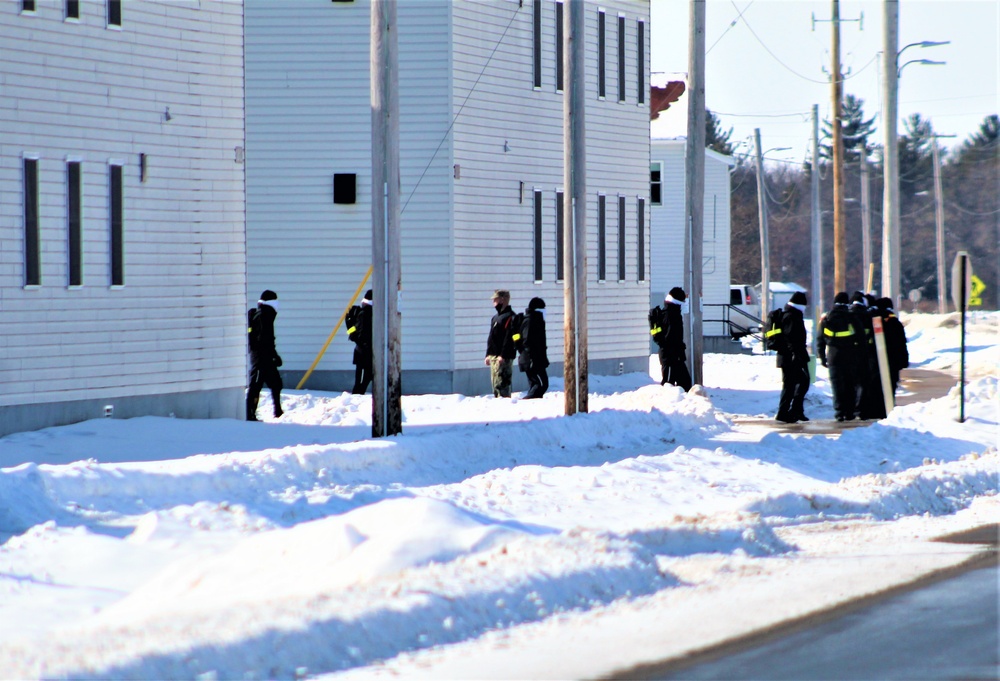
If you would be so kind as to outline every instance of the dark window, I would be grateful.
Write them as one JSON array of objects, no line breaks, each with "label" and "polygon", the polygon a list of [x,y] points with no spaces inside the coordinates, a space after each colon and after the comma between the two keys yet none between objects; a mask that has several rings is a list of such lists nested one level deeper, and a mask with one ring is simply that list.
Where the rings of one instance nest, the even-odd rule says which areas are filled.
[{"label": "dark window", "polygon": [[24,285],[40,285],[39,203],[38,190],[38,160],[25,158],[23,162],[24,236]]},{"label": "dark window", "polygon": [[641,20],[637,22],[637,81],[638,85],[637,96],[637,100],[640,104],[645,102],[645,23]]},{"label": "dark window", "polygon": [[356,204],[356,174],[352,173],[334,173],[333,190],[334,204]]},{"label": "dark window", "polygon": [[107,0],[107,17],[109,26],[122,26],[122,0]]},{"label": "dark window", "polygon": [[604,11],[599,11],[598,16],[598,96],[603,99],[606,95],[606,16]]},{"label": "dark window", "polygon": [[36,8],[35,0],[22,0],[22,5],[21,10],[24,12],[35,12]]},{"label": "dark window", "polygon": [[533,193],[534,197],[533,212],[533,240],[534,262],[533,264],[535,281],[542,281],[543,275],[542,242],[543,220],[543,195],[541,191],[535,190]]},{"label": "dark window", "polygon": [[540,89],[542,82],[541,52],[542,42],[542,0],[534,0],[533,7],[533,86]]},{"label": "dark window", "polygon": [[598,280],[603,282],[606,278],[606,195],[598,195]]},{"label": "dark window", "polygon": [[68,285],[73,286],[82,286],[82,253],[81,162],[68,162],[67,166],[68,250]]},{"label": "dark window", "polygon": [[555,54],[556,58],[556,90],[561,92],[564,88],[564,20],[563,16],[564,6],[562,2],[555,3],[555,16],[556,50]]},{"label": "dark window", "polygon": [[742,305],[743,303],[742,295],[739,289],[731,288],[730,303],[732,305]]},{"label": "dark window", "polygon": [[638,197],[637,206],[637,281],[645,281],[645,200]]},{"label": "dark window", "polygon": [[79,19],[80,15],[79,10],[79,0],[65,0],[65,15],[67,19]]},{"label": "dark window", "polygon": [[626,237],[625,233],[626,223],[626,196],[620,195],[618,199],[618,281],[624,281],[626,273],[625,254],[625,249]]},{"label": "dark window", "polygon": [[652,205],[662,205],[662,174],[661,169],[662,167],[660,162],[652,162],[650,166],[650,193]]},{"label": "dark window", "polygon": [[623,103],[626,99],[625,69],[626,41],[626,19],[622,16],[618,16],[618,100]]},{"label": "dark window", "polygon": [[123,242],[123,167],[119,165],[111,165],[109,169],[109,209],[110,243],[110,263],[111,285],[116,286],[124,285],[123,257],[124,253]]},{"label": "dark window", "polygon": [[556,280],[561,282],[564,278],[564,232],[565,226],[564,213],[563,192],[557,190],[556,195]]}]

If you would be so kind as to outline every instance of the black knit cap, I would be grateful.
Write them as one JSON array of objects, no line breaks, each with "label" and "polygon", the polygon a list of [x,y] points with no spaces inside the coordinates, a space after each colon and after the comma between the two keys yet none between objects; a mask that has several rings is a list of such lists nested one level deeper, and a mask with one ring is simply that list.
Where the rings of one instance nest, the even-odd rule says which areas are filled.
[{"label": "black knit cap", "polygon": [[807,299],[805,293],[801,291],[796,291],[791,295],[789,302],[800,305],[807,305]]},{"label": "black knit cap", "polygon": [[371,300],[373,299],[373,291],[369,288],[364,295],[364,299]]},{"label": "black knit cap", "polygon": [[867,305],[867,301],[864,293],[860,291],[855,291],[851,298],[851,303],[859,303]]},{"label": "black knit cap", "polygon": [[876,300],[876,306],[881,310],[892,310],[892,300],[887,297],[883,297]]},{"label": "black knit cap", "polygon": [[842,304],[846,305],[851,301],[847,293],[843,291],[837,293],[834,299],[834,304]]},{"label": "black knit cap", "polygon": [[546,305],[544,300],[539,297],[533,297],[529,302],[528,309],[531,310],[545,309]]},{"label": "black knit cap", "polygon": [[681,287],[674,287],[669,291],[669,295],[675,300],[679,302],[682,302],[686,300],[686,294]]},{"label": "black knit cap", "polygon": [[260,300],[265,301],[277,300],[278,296],[274,291],[270,290],[264,290],[260,297]]}]

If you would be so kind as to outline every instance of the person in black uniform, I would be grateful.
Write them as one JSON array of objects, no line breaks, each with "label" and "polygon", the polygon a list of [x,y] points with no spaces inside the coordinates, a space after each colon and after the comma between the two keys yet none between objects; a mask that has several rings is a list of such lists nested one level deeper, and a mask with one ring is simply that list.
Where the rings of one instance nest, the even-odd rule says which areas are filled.
[{"label": "person in black uniform", "polygon": [[258,301],[256,310],[250,310],[248,325],[248,346],[250,357],[250,373],[246,399],[246,420],[257,421],[256,414],[260,393],[265,384],[271,391],[274,417],[279,419],[283,413],[280,398],[283,383],[278,369],[282,364],[282,360],[276,350],[274,323],[277,313],[277,294],[270,290],[264,290]]},{"label": "person in black uniform", "polygon": [[686,293],[679,287],[673,287],[666,296],[663,308],[657,307],[650,311],[651,334],[659,349],[658,354],[661,367],[661,385],[668,383],[679,386],[687,392],[692,386],[692,380],[686,362],[684,335],[681,307],[686,298]]},{"label": "person in black uniform", "polygon": [[544,314],[545,301],[538,297],[533,297],[524,313],[524,318],[520,330],[520,353],[518,357],[518,366],[525,375],[529,383],[529,388],[523,399],[530,399],[541,398],[547,390],[549,383],[546,369],[549,365]]},{"label": "person in black uniform", "polygon": [[855,386],[855,367],[859,350],[857,339],[859,334],[863,335],[863,329],[859,329],[857,320],[848,309],[849,298],[847,293],[842,291],[836,294],[833,308],[821,319],[817,333],[817,352],[822,366],[828,367],[833,396],[833,404],[837,421],[849,421],[854,419],[857,406],[857,394]]},{"label": "person in black uniform", "polygon": [[885,418],[886,414],[875,342],[872,318],[879,313],[874,305],[874,298],[858,291],[853,294],[850,309],[865,332],[858,338],[859,351],[856,375],[858,398],[857,416],[864,420],[868,420]]},{"label": "person in black uniform", "polygon": [[809,420],[804,413],[804,399],[809,387],[809,357],[807,349],[807,339],[804,318],[807,302],[805,294],[800,291],[794,293],[783,309],[780,328],[781,341],[777,356],[777,366],[782,370],[782,389],[777,413],[775,419],[780,422],[791,423]]},{"label": "person in black uniform", "polygon": [[894,312],[891,299],[886,296],[876,301],[882,321],[893,396],[897,391],[901,369],[909,367],[907,342],[904,327]]},{"label": "person in black uniform", "polygon": [[372,331],[373,313],[372,300],[374,296],[370,288],[365,294],[360,304],[361,311],[358,334],[353,355],[353,362],[356,367],[355,374],[355,380],[352,393],[362,395],[366,393],[373,377]]}]

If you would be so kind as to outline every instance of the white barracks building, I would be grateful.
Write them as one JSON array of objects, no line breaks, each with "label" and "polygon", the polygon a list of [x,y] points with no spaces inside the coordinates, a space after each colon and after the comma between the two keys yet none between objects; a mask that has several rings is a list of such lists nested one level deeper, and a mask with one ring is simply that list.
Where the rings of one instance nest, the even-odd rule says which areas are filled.
[{"label": "white barracks building", "polygon": [[[402,271],[402,387],[405,392],[489,393],[489,378],[483,362],[494,288],[510,289],[514,309],[522,311],[533,296],[545,298],[552,375],[561,375],[563,296],[560,232],[569,226],[559,207],[563,188],[563,75],[560,60],[561,16],[570,4],[551,0],[400,0],[398,5]],[[371,263],[371,219],[370,4],[364,0],[245,0],[246,97],[247,297],[251,304],[265,287],[277,291],[280,299],[276,330],[287,385],[293,387],[313,362]],[[589,364],[592,374],[647,370],[649,279],[649,0],[613,0],[586,4],[586,39]],[[353,380],[352,345],[341,330],[306,384],[307,389],[349,390]],[[524,379],[515,370],[515,389]]]}]

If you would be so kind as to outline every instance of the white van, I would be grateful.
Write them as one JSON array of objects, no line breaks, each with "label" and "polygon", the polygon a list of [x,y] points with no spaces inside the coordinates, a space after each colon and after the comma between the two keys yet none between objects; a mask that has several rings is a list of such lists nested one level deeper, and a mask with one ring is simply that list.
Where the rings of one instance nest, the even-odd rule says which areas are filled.
[{"label": "white van", "polygon": [[752,285],[740,284],[730,286],[730,308],[729,313],[730,335],[735,339],[760,330],[761,308],[759,295]]}]

